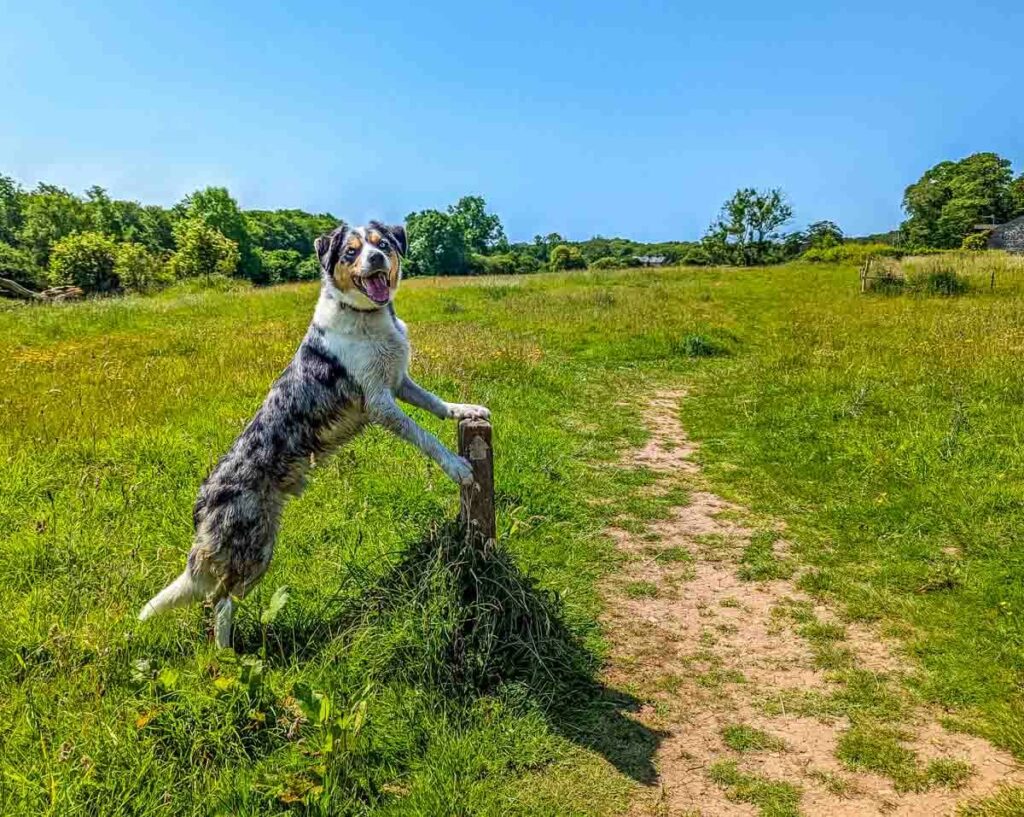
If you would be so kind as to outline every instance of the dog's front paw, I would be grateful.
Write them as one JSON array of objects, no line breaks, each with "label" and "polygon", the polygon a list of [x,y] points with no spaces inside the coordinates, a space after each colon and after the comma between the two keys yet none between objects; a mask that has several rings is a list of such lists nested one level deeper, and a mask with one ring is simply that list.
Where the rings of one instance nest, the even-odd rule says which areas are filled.
[{"label": "dog's front paw", "polygon": [[470,486],[474,483],[472,467],[468,460],[462,457],[453,455],[446,463],[443,469],[448,477],[461,486]]},{"label": "dog's front paw", "polygon": [[448,403],[448,414],[449,418],[458,420],[467,419],[481,419],[485,420],[490,418],[490,412],[486,407],[472,404],[462,404]]}]

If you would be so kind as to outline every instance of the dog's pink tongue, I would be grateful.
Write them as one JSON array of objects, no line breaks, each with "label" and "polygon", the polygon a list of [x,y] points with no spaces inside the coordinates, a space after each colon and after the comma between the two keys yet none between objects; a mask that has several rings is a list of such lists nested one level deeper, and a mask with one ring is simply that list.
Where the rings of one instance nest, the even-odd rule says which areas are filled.
[{"label": "dog's pink tongue", "polygon": [[387,280],[385,276],[379,274],[371,277],[365,280],[365,287],[367,295],[374,301],[378,303],[384,303],[389,300],[390,294]]}]

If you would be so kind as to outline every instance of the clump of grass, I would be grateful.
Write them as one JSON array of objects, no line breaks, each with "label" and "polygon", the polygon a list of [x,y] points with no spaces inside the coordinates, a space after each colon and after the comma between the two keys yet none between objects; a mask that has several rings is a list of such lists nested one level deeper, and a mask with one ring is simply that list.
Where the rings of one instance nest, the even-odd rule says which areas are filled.
[{"label": "clump of grass", "polygon": [[659,550],[654,556],[655,561],[662,564],[679,563],[690,563],[695,560],[691,552],[684,547],[674,546],[669,548]]},{"label": "clump of grass", "polygon": [[929,271],[919,278],[915,277],[910,279],[911,286],[927,294],[945,296],[955,296],[965,293],[970,288],[966,279],[960,277],[952,267],[947,267]]},{"label": "clump of grass", "polygon": [[1024,813],[1024,787],[1001,787],[996,793],[984,799],[976,800],[958,807],[957,817],[1018,817]]},{"label": "clump of grass", "polygon": [[812,770],[807,773],[809,777],[821,783],[826,789],[830,793],[837,797],[846,799],[851,797],[860,791],[855,783],[835,773],[819,770]]},{"label": "clump of grass", "polygon": [[739,752],[770,750],[781,750],[785,748],[784,742],[762,731],[750,726],[742,724],[733,724],[722,728],[721,734],[724,741],[729,748]]},{"label": "clump of grass", "polygon": [[554,704],[569,687],[591,687],[596,660],[572,634],[562,620],[561,602],[556,593],[540,588],[533,579],[523,575],[505,549],[469,546],[456,522],[437,527],[405,554],[401,561],[362,594],[357,637],[374,644],[371,675],[428,685],[452,696],[478,695],[513,681],[524,685],[543,706]]},{"label": "clump of grass", "polygon": [[751,538],[749,544],[745,547],[740,560],[741,566],[738,572],[740,578],[749,581],[764,581],[776,579],[787,579],[793,575],[794,567],[791,560],[780,558],[776,555],[773,547],[778,538],[777,534],[772,531],[757,531]]},{"label": "clump of grass", "polygon": [[802,792],[799,787],[790,783],[771,779],[741,771],[735,762],[719,762],[710,767],[708,775],[713,782],[726,790],[726,796],[732,800],[751,804],[759,809],[761,817],[800,817],[799,804]]},{"label": "clump of grass", "polygon": [[914,751],[904,745],[907,735],[900,730],[875,724],[860,724],[851,728],[840,737],[836,752],[837,756],[848,768],[870,771],[890,778],[896,790],[902,792],[912,791],[921,792],[938,785],[958,789],[974,771],[969,763],[948,759],[936,759],[922,767]]},{"label": "clump of grass", "polygon": [[629,582],[624,586],[623,590],[626,595],[631,598],[655,598],[658,594],[658,589],[656,585],[650,582],[643,581]]},{"label": "clump of grass", "polygon": [[727,350],[703,333],[691,333],[671,342],[670,346],[673,354],[693,358],[706,358],[727,355]]}]

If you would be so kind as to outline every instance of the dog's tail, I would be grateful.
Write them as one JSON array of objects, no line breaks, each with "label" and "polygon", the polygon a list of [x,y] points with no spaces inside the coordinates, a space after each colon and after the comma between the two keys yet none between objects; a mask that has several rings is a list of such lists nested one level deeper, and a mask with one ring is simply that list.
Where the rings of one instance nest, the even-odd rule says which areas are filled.
[{"label": "dog's tail", "polygon": [[165,610],[185,605],[200,598],[204,595],[201,589],[191,576],[187,568],[177,578],[144,605],[139,614],[138,619],[143,621]]}]

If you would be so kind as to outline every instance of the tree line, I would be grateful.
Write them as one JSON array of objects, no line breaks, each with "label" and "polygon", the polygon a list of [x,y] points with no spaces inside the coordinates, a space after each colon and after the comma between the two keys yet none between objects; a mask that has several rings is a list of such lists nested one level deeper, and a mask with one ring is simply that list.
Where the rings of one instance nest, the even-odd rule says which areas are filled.
[{"label": "tree line", "polygon": [[103,188],[94,185],[81,196],[45,182],[28,192],[11,179],[0,174],[0,276],[34,289],[58,285],[76,285],[88,292],[147,291],[180,279],[230,275],[260,284],[316,278],[320,272],[313,253],[313,239],[338,223],[331,214],[310,214],[300,210],[242,211],[225,188],[211,187],[196,191],[169,208],[111,198]]},{"label": "tree line", "polygon": [[[803,230],[786,231],[794,212],[782,190],[742,188],[727,200],[700,241],[649,243],[598,236],[585,241],[570,241],[556,233],[535,236],[533,241],[510,243],[499,218],[480,196],[465,196],[443,210],[429,209],[407,215],[409,246],[406,269],[408,275],[526,274],[538,271],[637,266],[645,256],[668,264],[761,266],[802,257],[812,260],[840,260],[845,247],[865,241],[899,246],[901,251],[984,247],[984,236],[975,229],[978,224],[999,223],[1024,215],[1024,173],[1015,176],[1010,161],[990,152],[934,165],[904,191],[903,207],[908,216],[896,232],[849,240],[833,221],[816,221]],[[340,220],[329,213],[313,214],[297,209],[243,210],[225,187],[199,189],[169,208],[112,198],[102,187],[92,186],[81,196],[45,182],[28,191],[10,178],[0,174],[0,276],[32,289],[74,284],[87,292],[146,291],[183,279],[229,276],[260,284],[317,279],[320,270],[312,248],[315,237],[333,228]]]}]

